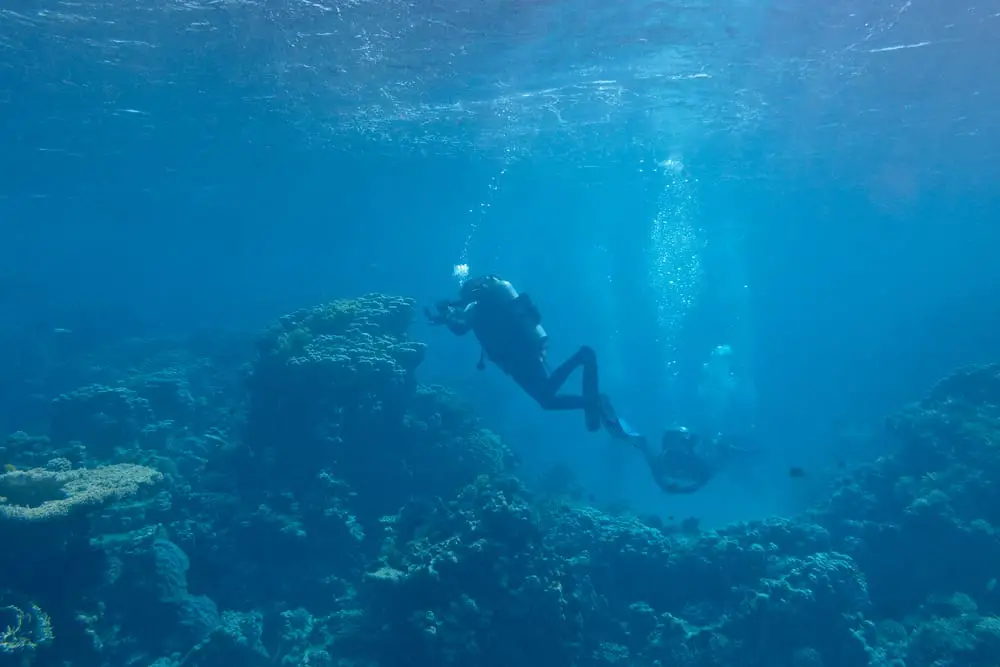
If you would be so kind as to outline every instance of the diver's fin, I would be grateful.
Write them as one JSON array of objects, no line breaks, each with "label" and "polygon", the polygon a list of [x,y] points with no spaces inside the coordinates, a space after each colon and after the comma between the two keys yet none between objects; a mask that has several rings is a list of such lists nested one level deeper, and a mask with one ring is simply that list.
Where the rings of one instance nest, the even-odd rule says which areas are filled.
[{"label": "diver's fin", "polygon": [[618,416],[609,399],[606,395],[602,394],[601,399],[602,422],[606,431],[616,438],[625,440],[644,439],[642,435],[637,432],[633,431],[627,422]]}]

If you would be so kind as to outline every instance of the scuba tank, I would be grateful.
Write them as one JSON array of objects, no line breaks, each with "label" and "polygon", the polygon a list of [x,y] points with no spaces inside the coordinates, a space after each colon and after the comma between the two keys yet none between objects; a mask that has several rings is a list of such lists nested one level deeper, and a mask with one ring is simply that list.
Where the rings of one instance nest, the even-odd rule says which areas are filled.
[{"label": "scuba tank", "polygon": [[[477,309],[489,322],[486,326],[493,335],[489,337],[500,346],[489,345],[482,337],[480,341],[495,349],[487,352],[493,358],[493,353],[507,350],[541,356],[547,343],[548,336],[541,324],[541,314],[527,294],[519,294],[510,282],[492,275],[475,279],[475,283],[467,288],[463,286],[464,297],[477,302]],[[483,369],[484,363],[481,357],[478,367]],[[497,363],[503,366],[503,360],[494,358]]]},{"label": "scuba tank", "polygon": [[520,294],[515,298],[514,303],[516,307],[515,312],[522,323],[523,333],[526,338],[530,338],[536,341],[539,351],[543,351],[547,342],[548,336],[545,330],[541,325],[541,316],[539,311],[527,294]]},{"label": "scuba tank", "polygon": [[477,284],[470,290],[473,298],[489,311],[496,314],[499,324],[514,325],[514,335],[518,338],[537,340],[539,349],[543,348],[548,336],[541,324],[540,312],[527,294],[519,294],[510,282],[503,280],[496,276],[487,276],[476,280]]}]

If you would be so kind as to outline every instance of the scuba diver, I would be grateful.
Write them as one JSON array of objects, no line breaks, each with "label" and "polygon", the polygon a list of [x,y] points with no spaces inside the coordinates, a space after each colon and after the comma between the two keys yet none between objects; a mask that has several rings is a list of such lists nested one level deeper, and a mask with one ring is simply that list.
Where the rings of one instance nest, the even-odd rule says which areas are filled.
[{"label": "scuba diver", "polygon": [[[597,357],[592,347],[583,346],[567,360],[550,372],[545,356],[548,337],[542,326],[540,313],[527,294],[519,294],[510,282],[493,275],[467,279],[462,283],[458,299],[454,301],[438,301],[435,314],[428,308],[423,309],[431,325],[445,325],[454,335],[463,336],[471,330],[479,341],[482,351],[477,368],[483,370],[487,359],[495,364],[510,377],[545,410],[583,410],[587,430],[594,432],[602,427],[617,438],[644,445],[645,438],[631,430],[627,424],[617,416],[608,398],[599,391]],[[582,395],[566,395],[558,393],[575,369],[583,366]]]},{"label": "scuba diver", "polygon": [[736,458],[756,453],[757,449],[738,447],[719,433],[708,441],[685,427],[666,429],[662,438],[660,452],[654,452],[644,441],[640,447],[646,459],[657,485],[665,492],[671,494],[691,494],[701,489],[720,471]]}]

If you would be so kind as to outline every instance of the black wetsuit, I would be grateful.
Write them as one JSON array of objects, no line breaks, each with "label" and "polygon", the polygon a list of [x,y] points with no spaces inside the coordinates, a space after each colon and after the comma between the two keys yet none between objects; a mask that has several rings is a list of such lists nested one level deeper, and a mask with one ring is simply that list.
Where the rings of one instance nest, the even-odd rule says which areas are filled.
[{"label": "black wetsuit", "polygon": [[645,443],[641,447],[655,482],[664,492],[674,494],[689,494],[698,491],[710,480],[714,473],[707,464],[694,454],[694,442],[688,442],[685,438],[673,443],[668,436],[675,432],[669,431],[664,435],[659,451]]},{"label": "black wetsuit", "polygon": [[693,432],[682,429],[668,429],[663,435],[660,451],[655,453],[646,448],[644,452],[656,482],[665,492],[673,494],[693,494],[702,488],[723,468],[736,456],[743,454],[752,454],[755,450],[736,447],[720,435],[708,440],[701,438]]},{"label": "black wetsuit", "polygon": [[[588,346],[583,346],[572,356],[550,372],[545,358],[547,339],[538,311],[527,294],[518,294],[511,284],[494,276],[469,280],[464,284],[459,301],[438,303],[438,315],[425,311],[432,324],[445,324],[455,334],[461,336],[472,330],[482,346],[483,357],[490,360],[508,375],[545,410],[584,410],[587,429],[595,432],[602,427],[602,397],[599,388],[596,353]],[[578,395],[557,394],[574,370],[581,365],[583,369],[582,393]]]}]

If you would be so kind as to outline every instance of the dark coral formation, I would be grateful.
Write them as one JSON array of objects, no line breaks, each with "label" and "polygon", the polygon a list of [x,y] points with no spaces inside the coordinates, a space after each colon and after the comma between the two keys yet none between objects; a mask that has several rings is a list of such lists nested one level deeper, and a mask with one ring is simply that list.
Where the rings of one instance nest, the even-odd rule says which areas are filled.
[{"label": "dark coral formation", "polygon": [[[184,666],[249,665],[504,667],[518,663],[581,667],[648,665],[666,667],[932,667],[993,665],[1000,650],[1000,592],[996,591],[1000,515],[1000,367],[968,368],[940,382],[925,400],[888,420],[900,451],[844,478],[827,501],[806,516],[747,523],[703,533],[659,527],[529,491],[518,481],[511,452],[457,397],[443,388],[422,386],[416,377],[425,346],[407,338],[415,304],[408,299],[372,295],[289,314],[264,333],[252,359],[206,344],[199,355],[131,344],[120,367],[78,372],[82,387],[55,395],[48,434],[13,434],[0,449],[12,469],[0,477],[0,541],[9,547],[0,552],[0,631],[0,666],[31,664]],[[243,391],[231,381],[248,363]]]}]

